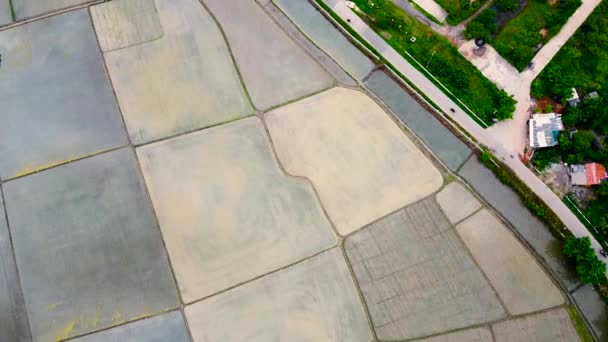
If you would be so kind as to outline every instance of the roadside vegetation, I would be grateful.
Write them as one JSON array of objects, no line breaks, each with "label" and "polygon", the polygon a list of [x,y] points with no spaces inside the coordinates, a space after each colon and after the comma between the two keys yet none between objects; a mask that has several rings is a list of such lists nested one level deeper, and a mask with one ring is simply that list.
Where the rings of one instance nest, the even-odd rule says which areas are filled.
[{"label": "roadside vegetation", "polygon": [[600,286],[608,284],[608,280],[605,275],[606,271],[606,264],[597,258],[595,252],[591,246],[591,242],[588,236],[581,238],[570,238],[566,240],[563,249],[564,254],[576,264],[576,272],[580,281],[586,284],[591,284]]},{"label": "roadside vegetation", "polygon": [[540,220],[547,226],[554,237],[564,243],[562,251],[567,258],[572,262],[576,269],[578,279],[583,283],[592,284],[596,289],[604,301],[608,304],[608,280],[605,275],[606,271],[606,264],[598,259],[593,250],[589,238],[576,238],[561,221],[555,213],[511,171],[490,153],[486,151],[482,151],[479,157],[481,163],[491,170],[502,183],[512,188],[532,214]]},{"label": "roadside vegetation", "polygon": [[435,0],[448,14],[446,21],[448,24],[453,26],[458,24],[475,13],[487,0],[472,0],[474,1],[466,0]]},{"label": "roadside vegetation", "polygon": [[538,50],[541,44],[545,43],[555,36],[568,19],[581,4],[581,0],[558,0],[554,1],[540,0],[529,0],[528,4],[519,14],[500,29],[492,41],[492,46],[517,69],[521,72],[528,65]]},{"label": "roadside vegetation", "polygon": [[[494,119],[501,120],[511,118],[515,108],[515,100],[482,75],[480,71],[461,55],[455,46],[450,43],[447,39],[435,33],[424,24],[405,13],[389,0],[354,0],[359,9],[358,14],[396,50],[410,61],[412,57],[421,64],[451,92],[477,115],[481,118],[486,125],[491,125]],[[424,68],[412,61],[413,66],[425,73]]]},{"label": "roadside vegetation", "polygon": [[576,330],[582,342],[593,342],[594,339],[588,331],[583,319],[576,308],[572,305],[568,305],[567,310],[570,317],[574,324]]},{"label": "roadside vegetation", "polygon": [[[540,47],[558,33],[568,19],[581,4],[581,0],[530,0],[522,9],[518,0],[498,0],[494,9],[487,9],[468,24],[465,33],[466,39],[482,39],[490,44],[507,60],[517,69],[521,71],[526,68]],[[497,14],[509,16],[509,13],[520,12],[503,25],[497,25]]]}]

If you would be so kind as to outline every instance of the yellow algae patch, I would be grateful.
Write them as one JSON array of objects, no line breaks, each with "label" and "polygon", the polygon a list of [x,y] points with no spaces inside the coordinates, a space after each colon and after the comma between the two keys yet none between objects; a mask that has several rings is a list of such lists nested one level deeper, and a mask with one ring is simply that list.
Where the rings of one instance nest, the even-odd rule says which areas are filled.
[{"label": "yellow algae patch", "polygon": [[78,320],[72,320],[65,326],[57,336],[54,341],[59,341],[68,338],[71,334],[75,327],[78,323]]},{"label": "yellow algae patch", "polygon": [[53,310],[64,303],[60,302],[56,302],[58,303],[52,303],[48,305],[47,304],[47,309],[49,310]]},{"label": "yellow algae patch", "polygon": [[83,158],[90,157],[102,153],[110,151],[110,149],[104,149],[95,151],[85,155],[79,156],[72,156],[66,159],[63,159],[46,164],[30,166],[25,167],[8,178],[9,179],[22,177],[31,174],[59,166],[59,165],[68,164]]},{"label": "yellow algae patch", "polygon": [[115,312],[112,317],[112,322],[114,323],[118,323],[124,321],[122,314],[118,311],[115,311]]},{"label": "yellow algae patch", "polygon": [[98,324],[101,319],[101,315],[98,313],[90,320],[90,323],[92,328],[96,328]]}]

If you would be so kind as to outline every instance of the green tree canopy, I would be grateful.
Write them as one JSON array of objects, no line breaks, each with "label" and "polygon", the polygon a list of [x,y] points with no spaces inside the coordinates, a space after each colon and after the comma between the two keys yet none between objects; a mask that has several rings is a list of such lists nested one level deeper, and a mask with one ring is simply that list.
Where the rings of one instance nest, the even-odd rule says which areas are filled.
[{"label": "green tree canopy", "polygon": [[580,153],[584,155],[589,153],[591,150],[593,142],[595,138],[591,132],[583,130],[580,130],[573,134],[572,139],[572,143],[573,151]]},{"label": "green tree canopy", "polygon": [[470,39],[482,39],[485,41],[490,41],[491,35],[495,32],[497,27],[495,22],[496,14],[492,9],[486,9],[477,16],[474,20],[470,22],[466,29],[464,33],[465,38]]},{"label": "green tree canopy", "polygon": [[517,0],[497,0],[496,4],[497,4],[498,9],[503,12],[510,11],[514,11],[518,9],[519,5],[519,1]]},{"label": "green tree canopy", "polygon": [[585,237],[581,238],[569,238],[566,242],[563,248],[564,254],[575,262],[577,274],[580,280],[585,283],[600,285],[607,283],[606,274],[606,264],[598,259],[591,245],[589,237]]},{"label": "green tree canopy", "polygon": [[606,182],[601,183],[596,192],[597,195],[602,198],[608,198],[608,181],[604,181]]}]

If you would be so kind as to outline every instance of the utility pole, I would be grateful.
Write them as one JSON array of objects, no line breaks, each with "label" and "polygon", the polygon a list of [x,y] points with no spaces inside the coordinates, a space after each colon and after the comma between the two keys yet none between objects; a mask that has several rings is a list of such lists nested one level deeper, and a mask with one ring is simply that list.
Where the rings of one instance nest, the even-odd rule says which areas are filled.
[{"label": "utility pole", "polygon": [[430,58],[429,57],[429,61],[427,63],[426,67],[428,70],[428,65],[429,65],[431,60],[432,60],[433,57],[436,52],[436,50],[434,50]]}]

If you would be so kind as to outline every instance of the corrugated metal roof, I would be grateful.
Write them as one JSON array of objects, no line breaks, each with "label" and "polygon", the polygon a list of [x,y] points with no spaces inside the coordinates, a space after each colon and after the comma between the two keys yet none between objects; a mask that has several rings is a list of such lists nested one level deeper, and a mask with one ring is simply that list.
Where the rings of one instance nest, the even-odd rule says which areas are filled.
[{"label": "corrugated metal roof", "polygon": [[587,180],[587,185],[596,185],[600,184],[602,180],[608,178],[606,171],[603,165],[596,163],[589,163],[585,165],[586,176]]},{"label": "corrugated metal roof", "polygon": [[548,114],[537,114],[533,115],[529,122],[530,144],[533,148],[538,148],[554,146],[558,144],[557,137],[559,132],[564,129],[560,114],[550,113]]}]

